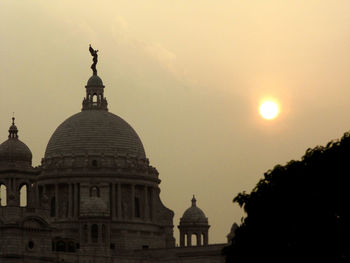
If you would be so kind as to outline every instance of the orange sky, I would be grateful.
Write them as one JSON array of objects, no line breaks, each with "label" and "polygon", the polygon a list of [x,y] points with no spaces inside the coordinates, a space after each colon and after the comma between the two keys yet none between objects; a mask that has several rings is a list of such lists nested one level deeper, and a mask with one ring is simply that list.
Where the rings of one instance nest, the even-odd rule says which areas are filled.
[{"label": "orange sky", "polygon": [[[150,163],[160,171],[162,201],[177,214],[174,219],[175,227],[184,210],[189,207],[192,194],[196,194],[198,204],[210,219],[210,243],[224,242],[233,222],[239,222],[243,214],[237,205],[232,204],[233,197],[242,190],[250,191],[267,170],[278,164],[284,164],[292,159],[299,159],[307,149],[339,137],[350,128],[350,2],[346,0],[285,0],[216,1],[182,0],[173,1],[155,0],[144,1],[36,0],[0,0],[0,140],[4,141],[14,111],[20,138],[32,149],[34,165],[38,165],[44,154],[46,145],[55,128],[64,120],[80,110],[86,82],[90,75],[91,56],[88,51],[89,42],[99,51],[98,71],[106,86],[105,94],[109,103],[109,110],[127,120],[141,137]],[[276,98],[281,106],[281,115],[274,121],[263,120],[258,114],[259,102],[266,97]]]}]

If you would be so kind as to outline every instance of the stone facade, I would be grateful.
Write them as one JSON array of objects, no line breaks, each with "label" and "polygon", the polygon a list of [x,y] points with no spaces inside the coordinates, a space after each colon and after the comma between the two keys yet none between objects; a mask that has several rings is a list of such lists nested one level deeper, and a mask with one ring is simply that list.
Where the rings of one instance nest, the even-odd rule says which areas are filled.
[{"label": "stone facade", "polygon": [[[180,222],[180,247],[175,247],[175,240],[173,234],[173,211],[164,206],[160,198],[160,180],[157,170],[149,164],[142,143],[137,134],[130,125],[118,116],[108,112],[103,83],[97,75],[92,75],[86,86],[86,96],[83,101],[82,111],[65,120],[56,130],[49,141],[42,164],[34,169],[31,164],[32,155],[29,148],[18,139],[18,130],[13,120],[9,133],[9,139],[0,145],[0,189],[5,200],[1,200],[0,213],[0,263],[24,262],[28,263],[53,262],[109,263],[114,262],[224,262],[221,252],[224,244],[208,245],[208,220],[192,199],[192,205],[184,214]],[[196,235],[197,239],[196,247],[191,242],[192,235]]]}]

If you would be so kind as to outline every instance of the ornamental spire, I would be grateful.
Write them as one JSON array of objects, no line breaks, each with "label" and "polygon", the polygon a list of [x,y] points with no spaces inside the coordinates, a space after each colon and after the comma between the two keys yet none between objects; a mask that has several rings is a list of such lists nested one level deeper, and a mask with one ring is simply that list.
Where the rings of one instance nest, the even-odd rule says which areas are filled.
[{"label": "ornamental spire", "polygon": [[12,124],[9,129],[9,134],[8,138],[18,138],[18,130],[15,124],[15,117],[12,117]]},{"label": "ornamental spire", "polygon": [[193,197],[191,201],[192,203],[192,207],[195,206],[196,206],[196,199],[194,194]]}]

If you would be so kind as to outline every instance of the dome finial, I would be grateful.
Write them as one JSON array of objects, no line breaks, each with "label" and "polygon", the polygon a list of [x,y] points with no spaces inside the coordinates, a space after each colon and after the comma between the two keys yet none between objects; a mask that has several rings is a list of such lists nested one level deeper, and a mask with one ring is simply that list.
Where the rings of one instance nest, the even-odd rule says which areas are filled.
[{"label": "dome finial", "polygon": [[18,130],[15,124],[15,119],[14,114],[13,112],[12,123],[12,124],[9,129],[9,134],[8,138],[18,138]]},{"label": "dome finial", "polygon": [[194,194],[193,193],[193,197],[191,201],[192,201],[192,206],[196,206],[196,199]]}]

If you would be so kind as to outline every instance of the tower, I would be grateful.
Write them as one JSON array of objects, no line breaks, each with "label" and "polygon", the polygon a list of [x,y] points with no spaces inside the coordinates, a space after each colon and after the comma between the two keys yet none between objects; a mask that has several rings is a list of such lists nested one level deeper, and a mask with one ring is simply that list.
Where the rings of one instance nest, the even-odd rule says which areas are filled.
[{"label": "tower", "polygon": [[9,129],[9,135],[7,140],[0,145],[0,181],[1,197],[2,197],[0,209],[0,262],[20,262],[16,260],[19,259],[28,262],[43,262],[42,260],[52,259],[50,254],[51,242],[51,230],[48,219],[48,212],[46,208],[40,209],[36,208],[37,201],[36,180],[39,174],[40,170],[32,167],[32,154],[30,150],[18,137],[18,130],[15,124],[15,118],[12,118],[12,124]]},{"label": "tower", "polygon": [[6,204],[6,206],[23,206],[34,207],[35,203],[35,192],[34,194],[35,179],[39,172],[38,170],[32,167],[32,153],[25,143],[19,140],[18,129],[15,123],[15,119],[13,116],[12,120],[12,124],[9,129],[8,139],[0,145],[0,186],[3,192],[3,198],[7,200],[2,200],[2,204]]},{"label": "tower", "polygon": [[[178,227],[180,232],[180,247],[203,246],[208,245],[208,232],[209,228],[208,219],[205,215],[203,211],[196,205],[196,200],[194,194],[191,203],[191,207],[186,210],[183,215],[180,219],[180,223]],[[193,234],[195,237],[196,245],[192,243],[192,238]]]}]

